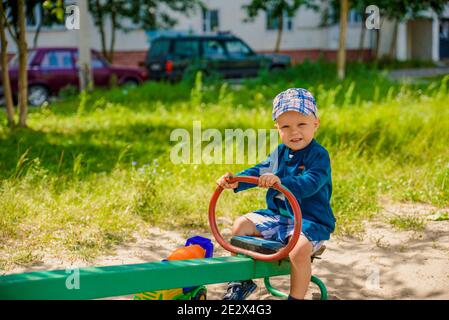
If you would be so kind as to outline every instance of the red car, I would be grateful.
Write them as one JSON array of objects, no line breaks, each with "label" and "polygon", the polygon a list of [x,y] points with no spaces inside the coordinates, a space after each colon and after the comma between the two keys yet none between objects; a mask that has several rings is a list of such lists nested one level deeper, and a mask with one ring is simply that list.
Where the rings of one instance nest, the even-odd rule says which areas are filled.
[{"label": "red car", "polygon": [[[30,105],[34,106],[38,106],[47,101],[50,95],[57,95],[62,88],[69,86],[79,87],[79,83],[77,59],[78,55],[77,48],[39,48],[28,51],[28,100]],[[110,85],[113,76],[116,76],[116,82],[120,85],[138,85],[147,79],[147,71],[143,69],[110,65],[97,51],[92,50],[92,59],[91,64],[93,72],[94,84],[99,87],[106,87]],[[18,91],[18,57],[17,55],[10,61],[9,70],[10,79],[13,95],[16,99]],[[3,95],[3,88],[0,88],[0,95]]]}]

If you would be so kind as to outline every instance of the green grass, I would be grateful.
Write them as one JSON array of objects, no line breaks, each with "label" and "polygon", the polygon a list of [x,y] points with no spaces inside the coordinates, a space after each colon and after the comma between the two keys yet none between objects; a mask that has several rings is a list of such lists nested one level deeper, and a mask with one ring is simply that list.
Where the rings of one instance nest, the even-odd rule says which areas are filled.
[{"label": "green grass", "polygon": [[[175,143],[170,141],[170,133],[179,127],[192,132],[192,121],[201,121],[202,129],[217,128],[223,135],[226,128],[273,129],[271,118],[271,100],[279,92],[289,87],[306,87],[314,93],[318,102],[321,124],[316,139],[329,150],[332,162],[333,182],[332,206],[337,219],[337,234],[353,235],[363,231],[362,221],[379,213],[378,198],[385,195],[396,201],[410,201],[430,203],[438,207],[447,207],[449,202],[449,152],[447,146],[449,139],[449,97],[447,87],[448,77],[424,85],[392,83],[378,70],[357,64],[350,66],[347,80],[339,83],[334,75],[334,65],[325,63],[307,63],[273,76],[265,75],[236,86],[212,82],[180,83],[176,85],[149,83],[135,89],[97,90],[91,94],[50,104],[44,108],[30,110],[29,129],[8,130],[4,113],[0,115],[0,259],[0,268],[8,269],[16,265],[30,264],[49,254],[58,257],[92,259],[101,253],[106,253],[115,244],[133,239],[134,232],[143,232],[150,226],[195,232],[208,230],[207,207],[217,178],[227,171],[237,172],[249,164],[172,164],[168,158]],[[226,191],[220,199],[218,215],[234,218],[248,211],[264,206],[264,190],[253,189],[239,194]]]},{"label": "green grass", "polygon": [[420,231],[424,230],[425,226],[425,220],[419,217],[407,217],[395,216],[389,220],[390,224],[392,225],[399,230],[416,231]]}]

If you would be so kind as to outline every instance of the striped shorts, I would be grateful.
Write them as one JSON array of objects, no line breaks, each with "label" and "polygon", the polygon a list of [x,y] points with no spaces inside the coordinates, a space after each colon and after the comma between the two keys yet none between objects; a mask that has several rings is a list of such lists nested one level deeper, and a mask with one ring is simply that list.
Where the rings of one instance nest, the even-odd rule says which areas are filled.
[{"label": "striped shorts", "polygon": [[[289,236],[293,235],[294,224],[294,220],[290,218],[286,217],[282,215],[276,215],[261,213],[251,212],[243,216],[255,224],[256,228],[262,235],[264,239],[268,240],[277,241],[282,243],[286,246]],[[311,243],[313,248],[312,251],[312,255],[321,248],[325,241],[324,240],[320,241],[311,240],[307,235],[302,232],[300,233],[307,238]]]}]

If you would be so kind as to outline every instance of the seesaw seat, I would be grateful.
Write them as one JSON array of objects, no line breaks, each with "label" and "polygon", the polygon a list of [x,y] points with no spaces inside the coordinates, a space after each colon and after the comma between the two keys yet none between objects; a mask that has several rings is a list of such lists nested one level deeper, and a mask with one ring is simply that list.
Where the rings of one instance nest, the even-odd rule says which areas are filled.
[{"label": "seesaw seat", "polygon": [[[271,254],[275,253],[285,246],[281,243],[276,241],[268,240],[259,237],[249,236],[235,236],[231,238],[230,243],[234,246],[253,251],[264,254]],[[322,259],[320,257],[327,247],[323,245],[317,251],[312,254],[311,259],[313,263],[313,259]]]}]

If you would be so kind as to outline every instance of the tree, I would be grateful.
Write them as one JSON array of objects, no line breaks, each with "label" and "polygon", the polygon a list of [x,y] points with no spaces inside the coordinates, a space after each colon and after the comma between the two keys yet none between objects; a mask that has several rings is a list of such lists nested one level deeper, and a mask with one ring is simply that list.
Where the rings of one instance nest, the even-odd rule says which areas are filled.
[{"label": "tree", "polygon": [[[26,64],[27,60],[27,50],[25,22],[25,0],[19,0],[15,1],[11,0],[2,0],[2,22],[3,26],[2,30],[7,29],[18,47],[19,66],[18,97],[19,119],[19,126],[26,127],[27,111],[27,97],[28,93],[27,76],[27,68]],[[4,60],[4,56],[2,56],[2,68],[6,68],[2,72],[2,77],[4,84],[5,98],[8,100],[11,93],[11,89],[9,85],[9,75],[5,74],[8,72],[7,61]],[[8,124],[13,127],[14,122],[11,123],[11,118],[12,120],[14,115],[11,101],[6,101],[7,105]],[[7,43],[6,40],[2,39],[2,52],[6,50]],[[2,37],[5,36],[3,30],[2,33]]]},{"label": "tree", "polygon": [[283,33],[284,17],[285,13],[288,17],[294,17],[299,8],[303,6],[316,10],[318,9],[318,5],[314,4],[314,0],[253,0],[247,5],[243,5],[243,7],[246,11],[248,17],[243,21],[253,21],[258,16],[259,12],[265,12],[269,18],[277,19],[277,28],[278,26],[276,42],[274,50],[275,52],[279,52],[282,35]]},{"label": "tree", "polygon": [[38,12],[40,12],[40,16],[37,22],[37,27],[34,34],[33,41],[33,49],[37,48],[38,41],[41,29],[44,26],[50,26],[54,24],[60,24],[64,17],[63,5],[62,0],[58,0],[58,2],[54,3],[48,0],[26,0],[26,13],[27,17],[33,15],[36,6],[38,6],[42,9]]},{"label": "tree", "polygon": [[394,22],[392,37],[389,50],[387,57],[390,59],[394,59],[395,55],[397,38],[398,27],[399,23],[408,19],[412,19],[420,16],[423,11],[430,9],[437,13],[438,15],[442,13],[444,7],[447,3],[447,0],[380,0],[380,7],[381,17],[382,15]]},{"label": "tree", "polygon": [[[355,10],[359,14],[361,18],[360,27],[361,30],[359,40],[359,49],[358,60],[361,61],[363,60],[363,54],[366,32],[366,28],[365,23],[367,15],[365,11],[368,6],[372,4],[372,0],[350,0],[349,3],[349,11]],[[340,0],[331,0],[328,7],[323,11],[322,22],[322,26],[327,26],[339,23],[340,19]]]},{"label": "tree", "polygon": [[3,0],[0,0],[0,29],[1,51],[1,63],[2,75],[3,91],[4,97],[7,116],[7,122],[9,127],[14,127],[14,108],[11,89],[9,75],[8,63],[7,50],[8,43],[6,38],[5,29],[7,27],[8,23],[5,10],[3,4]]},{"label": "tree", "polygon": [[[25,19],[26,9],[31,10],[41,1],[33,0],[27,0],[27,8],[25,5],[25,0],[0,0],[1,4],[0,9],[1,18],[0,16],[1,30],[0,29],[1,46],[1,57],[2,77],[5,100],[8,123],[11,127],[15,125],[14,120],[14,107],[12,97],[9,75],[7,56],[7,46],[6,35],[4,31],[6,29],[17,46],[18,52],[19,71],[18,88],[18,97],[19,119],[18,125],[21,127],[27,127],[28,97],[27,57],[26,27]],[[62,4],[62,0],[58,0],[58,3]]]},{"label": "tree", "polygon": [[346,54],[346,37],[347,25],[349,5],[348,0],[340,0],[340,18],[339,41],[339,45],[337,61],[337,73],[339,80],[343,80],[345,76]]},{"label": "tree", "polygon": [[[176,20],[171,17],[169,13],[163,11],[163,6],[174,12],[182,12],[188,15],[191,12],[199,5],[199,0],[105,0],[89,0],[88,5],[95,24],[99,31],[101,40],[102,54],[109,62],[112,62],[115,45],[116,34],[116,30],[129,31],[129,27],[124,24],[124,19],[130,21],[139,28],[150,29],[171,27],[176,24]],[[110,29],[110,33],[109,45],[107,44],[106,29],[106,22],[109,22]]]},{"label": "tree", "polygon": [[[370,5],[375,5],[379,8],[380,18],[380,29],[384,20],[388,19],[394,22],[392,38],[390,45],[388,56],[393,59],[395,54],[397,38],[398,23],[407,19],[418,17],[423,10],[431,9],[438,14],[441,14],[445,4],[447,4],[447,0],[350,0],[348,8],[356,10],[361,16],[365,18],[365,9]],[[323,20],[322,25],[327,25],[336,23],[341,16],[341,0],[330,0],[329,10],[325,10],[323,14]],[[364,38],[366,32],[365,23],[365,19],[362,19],[362,26],[359,43],[359,60],[362,60]],[[376,59],[379,57],[380,37],[381,35],[379,30],[376,30],[376,39],[373,51]]]},{"label": "tree", "polygon": [[351,0],[349,4],[349,8],[355,10],[355,11],[361,17],[360,26],[361,31],[360,33],[358,51],[358,61],[361,62],[363,61],[364,51],[364,47],[366,32],[367,29],[365,25],[367,16],[366,12],[366,8],[371,4],[371,0]]},{"label": "tree", "polygon": [[28,53],[27,50],[26,33],[25,14],[25,0],[17,0],[18,17],[17,24],[18,38],[19,62],[19,73],[18,90],[19,92],[18,97],[19,119],[19,127],[26,127],[27,114],[28,90],[27,63],[27,57]]},{"label": "tree", "polygon": [[[389,49],[387,56],[390,59],[394,59],[396,48],[398,26],[401,22],[418,17],[424,11],[430,9],[440,15],[448,1],[446,0],[353,0],[354,5],[353,7],[363,16],[365,8],[369,5],[375,5],[379,8],[380,18],[380,29],[376,30],[376,38],[374,49],[373,48],[375,59],[379,59],[379,53],[382,24],[386,19],[393,21],[393,31]],[[366,29],[362,29],[362,33],[363,35]]]}]

